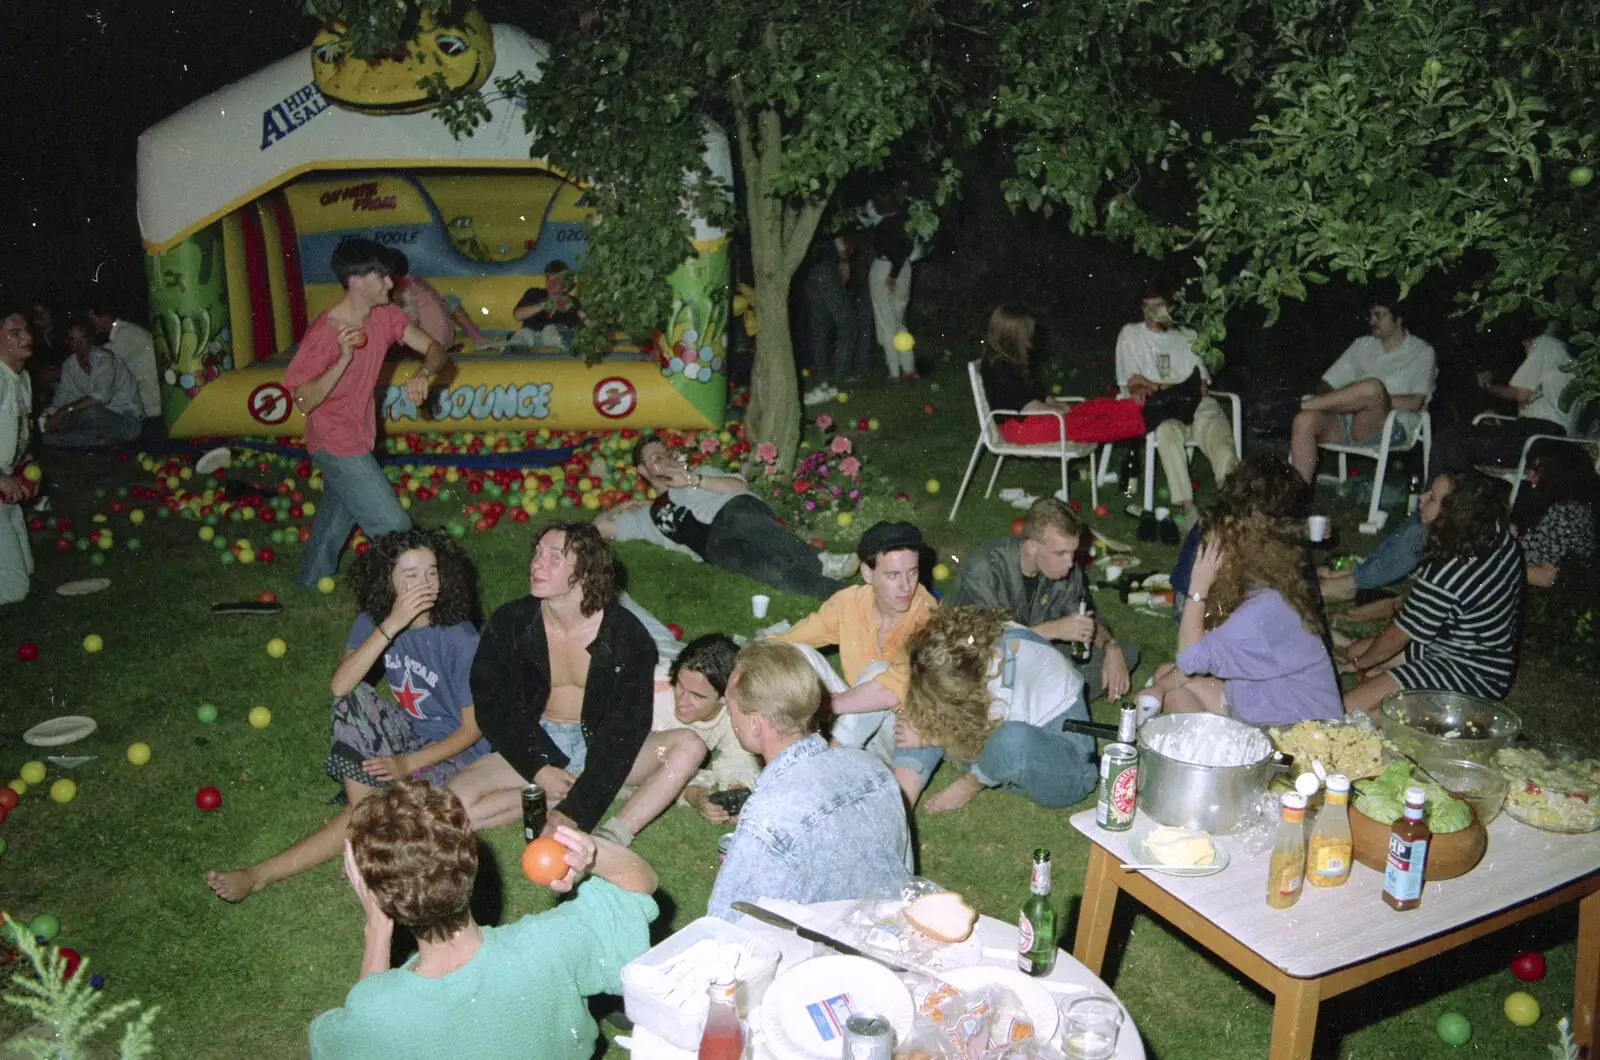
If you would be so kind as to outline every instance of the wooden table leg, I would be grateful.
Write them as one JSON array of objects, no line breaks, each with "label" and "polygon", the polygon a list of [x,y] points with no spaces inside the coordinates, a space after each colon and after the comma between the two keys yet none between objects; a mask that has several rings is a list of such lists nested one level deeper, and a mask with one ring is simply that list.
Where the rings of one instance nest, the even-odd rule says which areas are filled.
[{"label": "wooden table leg", "polygon": [[1091,842],[1072,956],[1098,977],[1102,968],[1119,888],[1116,882],[1116,874],[1122,871],[1116,858],[1099,845]]},{"label": "wooden table leg", "polygon": [[1595,891],[1579,901],[1579,925],[1575,973],[1575,991],[1572,1032],[1575,1043],[1591,1057],[1597,1056],[1596,1025],[1597,1009],[1600,1009],[1600,891]]},{"label": "wooden table leg", "polygon": [[1311,1057],[1320,1000],[1320,981],[1316,979],[1298,979],[1284,976],[1274,989],[1275,1003],[1268,1060],[1307,1060]]}]

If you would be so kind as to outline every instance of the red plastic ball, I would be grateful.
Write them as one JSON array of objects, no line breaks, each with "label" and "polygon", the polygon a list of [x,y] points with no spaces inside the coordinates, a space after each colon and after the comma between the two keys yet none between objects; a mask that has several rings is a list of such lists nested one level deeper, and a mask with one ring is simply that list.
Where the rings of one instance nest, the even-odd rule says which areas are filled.
[{"label": "red plastic ball", "polygon": [[16,791],[8,786],[4,787],[0,787],[0,810],[7,811],[16,807],[19,801],[19,797]]},{"label": "red plastic ball", "polygon": [[68,947],[60,947],[59,953],[65,963],[62,974],[63,979],[70,979],[77,971],[81,962],[81,956],[75,949]]},{"label": "red plastic ball", "polygon": [[1534,982],[1543,978],[1545,974],[1545,960],[1540,952],[1528,951],[1516,955],[1511,962],[1510,968],[1514,977],[1520,981],[1527,982]]},{"label": "red plastic ball", "polygon": [[1024,531],[1025,519],[1022,517],[1016,517],[1011,524],[1010,532],[1012,536],[1021,536]]},{"label": "red plastic ball", "polygon": [[554,838],[544,837],[536,839],[527,845],[521,857],[521,866],[525,876],[531,881],[542,886],[546,886],[566,876],[570,868],[566,861],[566,848]]},{"label": "red plastic ball", "polygon": [[257,595],[257,602],[265,604],[277,603],[278,599],[276,593],[271,590],[264,590]]},{"label": "red plastic ball", "polygon": [[676,624],[668,624],[666,627],[676,641],[681,641],[683,638],[683,631],[682,627]]},{"label": "red plastic ball", "polygon": [[21,643],[16,650],[16,656],[20,662],[30,662],[36,660],[39,654],[39,649],[36,643],[30,641]]},{"label": "red plastic ball", "polygon": [[215,786],[206,786],[198,790],[195,796],[195,803],[198,808],[204,811],[213,811],[221,805],[223,795]]}]

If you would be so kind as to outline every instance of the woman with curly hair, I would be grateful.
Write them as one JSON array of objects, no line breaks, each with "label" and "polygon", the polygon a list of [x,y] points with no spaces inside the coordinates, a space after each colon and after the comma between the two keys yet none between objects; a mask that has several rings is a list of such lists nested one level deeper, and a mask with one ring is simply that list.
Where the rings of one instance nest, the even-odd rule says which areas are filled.
[{"label": "woman with curly hair", "polygon": [[[360,609],[332,679],[331,750],[324,764],[325,773],[343,786],[348,805],[322,827],[254,866],[229,872],[207,871],[207,882],[216,895],[234,903],[267,886],[339,856],[353,809],[372,793],[408,777],[443,786],[490,751],[475,718],[469,677],[479,638],[471,619],[474,607],[473,575],[467,560],[447,534],[413,528],[381,535],[354,566],[355,592]],[[381,665],[393,699],[382,696],[368,678]]]},{"label": "woman with curly hair", "polygon": [[1300,521],[1232,510],[1208,519],[1211,528],[1190,572],[1188,602],[1180,621],[1177,661],[1157,670],[1152,691],[1165,713],[1206,712],[1231,716],[1252,724],[1289,724],[1306,719],[1330,719],[1343,715],[1337,679],[1323,636],[1326,631],[1319,604],[1305,575]]},{"label": "woman with curly hair", "polygon": [[[909,643],[910,677],[905,707],[896,724],[897,746],[937,748],[966,767],[962,776],[927,802],[928,813],[951,811],[965,805],[982,788],[1003,788],[1020,794],[1048,809],[1072,805],[1094,789],[1097,778],[1092,737],[1061,731],[1063,719],[1088,721],[1083,677],[1048,640],[1011,621],[1003,607],[939,607]],[[939,762],[934,756],[922,778],[924,785]]]},{"label": "woman with curly hair", "polygon": [[1350,644],[1341,671],[1358,674],[1358,685],[1343,697],[1346,709],[1375,713],[1383,697],[1396,690],[1424,689],[1459,692],[1500,701],[1508,694],[1517,664],[1525,578],[1523,554],[1507,523],[1500,484],[1477,472],[1451,472],[1437,476],[1421,498],[1420,515],[1427,532],[1421,572],[1397,616],[1378,636]]}]

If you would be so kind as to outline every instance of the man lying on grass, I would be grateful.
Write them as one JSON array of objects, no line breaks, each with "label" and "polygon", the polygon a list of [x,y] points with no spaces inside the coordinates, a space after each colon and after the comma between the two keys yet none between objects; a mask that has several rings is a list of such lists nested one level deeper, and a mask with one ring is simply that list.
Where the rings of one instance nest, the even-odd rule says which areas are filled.
[{"label": "man lying on grass", "polygon": [[1012,622],[1002,608],[945,607],[937,609],[909,644],[910,683],[904,712],[896,718],[897,745],[935,751],[926,775],[930,777],[942,754],[962,763],[965,771],[950,785],[930,798],[925,808],[932,813],[959,809],[984,788],[1009,789],[1048,809],[1073,805],[1095,788],[1097,777],[1092,737],[1062,731],[1062,720],[1089,721],[1082,674],[1042,636]]},{"label": "man lying on grass", "polygon": [[[429,1060],[436,1057],[538,1057],[542,1060],[581,1060],[593,1056],[599,1032],[584,1000],[597,993],[620,993],[622,966],[649,948],[648,927],[659,911],[651,896],[657,880],[649,865],[630,851],[562,826],[553,835],[566,849],[567,875],[549,886],[557,895],[577,891],[575,900],[504,926],[478,926],[469,907],[479,860],[466,809],[451,791],[405,781],[365,801],[353,814],[344,867],[364,913],[364,948],[359,978],[342,1007],[319,1015],[309,1029],[312,1060]],[[399,968],[389,968],[395,922],[415,935],[419,953]]]}]

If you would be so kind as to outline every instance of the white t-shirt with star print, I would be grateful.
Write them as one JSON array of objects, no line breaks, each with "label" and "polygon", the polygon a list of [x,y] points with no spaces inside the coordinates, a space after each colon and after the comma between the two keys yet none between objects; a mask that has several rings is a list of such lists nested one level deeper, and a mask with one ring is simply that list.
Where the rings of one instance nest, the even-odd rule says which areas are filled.
[{"label": "white t-shirt with star print", "polygon": [[[460,726],[462,709],[473,704],[469,675],[480,638],[475,628],[467,622],[445,627],[429,626],[405,630],[384,650],[383,664],[391,695],[408,716],[414,731],[428,745],[455,733]],[[377,628],[372,618],[364,612],[358,616],[346,645],[350,651],[360,646]]]}]

